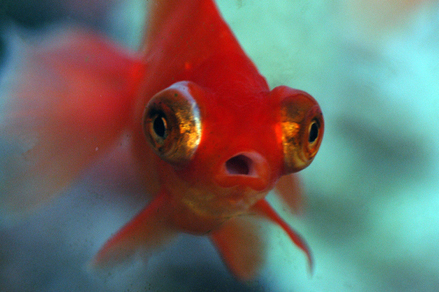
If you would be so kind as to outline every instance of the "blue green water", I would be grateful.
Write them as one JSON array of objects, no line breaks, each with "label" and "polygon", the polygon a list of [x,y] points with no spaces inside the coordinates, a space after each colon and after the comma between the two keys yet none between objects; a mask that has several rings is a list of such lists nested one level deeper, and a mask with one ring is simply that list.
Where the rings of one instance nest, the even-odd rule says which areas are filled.
[{"label": "blue green water", "polygon": [[[288,222],[302,234],[311,248],[315,262],[313,275],[309,274],[305,256],[291,244],[281,230],[274,228],[268,234],[270,241],[269,259],[259,278],[248,284],[239,283],[230,276],[213,247],[206,238],[183,235],[149,260],[147,266],[137,263],[99,275],[87,272],[86,264],[107,238],[132,217],[145,204],[141,189],[134,180],[129,160],[117,150],[98,161],[64,194],[31,216],[14,224],[5,224],[0,230],[0,291],[317,291],[439,291],[439,139],[437,134],[439,123],[439,2],[427,1],[402,9],[404,1],[389,1],[383,7],[374,2],[348,0],[320,1],[280,1],[218,0],[218,5],[244,48],[273,87],[282,84],[308,91],[320,104],[325,117],[325,136],[319,153],[311,166],[302,172],[306,195],[305,214],[297,217],[282,212]],[[128,47],[136,47],[142,32],[141,0],[90,1],[87,6],[74,5],[82,1],[41,1],[21,0],[2,2],[0,12],[3,36],[26,29],[26,34],[38,38],[45,27],[66,22],[96,29]],[[8,38],[3,37],[2,60],[7,60],[11,53]],[[282,211],[276,198],[269,199]],[[8,172],[1,164],[0,171]]]}]

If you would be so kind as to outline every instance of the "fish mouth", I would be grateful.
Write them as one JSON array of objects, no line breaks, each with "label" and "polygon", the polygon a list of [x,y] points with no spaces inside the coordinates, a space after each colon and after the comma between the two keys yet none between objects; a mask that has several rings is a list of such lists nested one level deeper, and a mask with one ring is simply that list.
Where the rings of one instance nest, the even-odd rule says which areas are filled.
[{"label": "fish mouth", "polygon": [[224,166],[225,166],[225,170],[226,174],[233,176],[234,175],[238,175],[256,177],[256,173],[254,165],[253,160],[248,157],[248,156],[241,154],[239,154],[227,160]]},{"label": "fish mouth", "polygon": [[268,162],[263,156],[256,152],[240,152],[226,159],[224,163],[222,163],[215,180],[218,185],[223,188],[238,187],[244,191],[247,187],[254,191],[264,191],[269,187],[270,175],[270,170]]}]

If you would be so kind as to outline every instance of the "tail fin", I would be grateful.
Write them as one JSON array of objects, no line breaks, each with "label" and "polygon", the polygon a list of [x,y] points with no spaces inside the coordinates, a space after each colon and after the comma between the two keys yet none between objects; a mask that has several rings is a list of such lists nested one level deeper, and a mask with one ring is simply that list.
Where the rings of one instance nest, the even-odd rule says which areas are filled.
[{"label": "tail fin", "polygon": [[12,50],[22,52],[21,56],[13,56],[0,82],[0,156],[0,205],[8,214],[27,211],[52,197],[70,183],[84,167],[100,153],[106,150],[124,130],[128,123],[130,110],[133,101],[135,86],[139,79],[143,66],[135,55],[131,56],[111,46],[108,42],[88,31],[68,29],[36,47],[27,47],[22,42]]}]

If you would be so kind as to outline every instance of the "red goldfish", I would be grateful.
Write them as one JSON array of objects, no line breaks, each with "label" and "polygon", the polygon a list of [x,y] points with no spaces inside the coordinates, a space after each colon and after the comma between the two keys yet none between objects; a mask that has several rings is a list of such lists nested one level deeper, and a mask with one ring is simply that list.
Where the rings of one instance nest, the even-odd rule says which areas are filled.
[{"label": "red goldfish", "polygon": [[270,90],[267,82],[244,52],[211,0],[163,0],[150,2],[150,17],[144,46],[139,53],[126,52],[91,32],[71,31],[55,38],[40,49],[30,50],[20,66],[16,68],[20,75],[15,79],[3,79],[3,85],[8,93],[3,109],[0,131],[2,145],[21,145],[7,147],[3,164],[11,168],[1,179],[2,206],[12,209],[29,209],[63,190],[105,150],[109,151],[122,135],[130,136],[130,150],[135,158],[138,176],[153,199],[143,210],[107,241],[91,263],[95,266],[113,265],[140,251],[144,253],[164,244],[179,232],[209,236],[229,268],[240,280],[254,277],[263,262],[264,246],[252,217],[258,216],[278,224],[296,245],[305,252],[311,265],[311,254],[305,242],[277,213],[264,198],[273,187],[289,205],[296,209],[299,198],[297,179],[291,174],[308,166],[316,155],[323,136],[324,124],[321,110],[314,98],[302,91],[283,86]]}]

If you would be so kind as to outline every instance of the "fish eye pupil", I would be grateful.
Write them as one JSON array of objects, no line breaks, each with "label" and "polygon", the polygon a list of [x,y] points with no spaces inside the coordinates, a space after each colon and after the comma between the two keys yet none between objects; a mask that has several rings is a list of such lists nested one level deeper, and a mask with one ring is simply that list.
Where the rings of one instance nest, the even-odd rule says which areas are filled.
[{"label": "fish eye pupil", "polygon": [[309,137],[308,139],[309,143],[311,143],[315,142],[318,137],[319,132],[319,128],[316,122],[313,122],[310,127]]},{"label": "fish eye pupil", "polygon": [[167,124],[166,119],[163,113],[158,113],[153,122],[153,129],[156,135],[161,138],[165,138],[167,128]]}]

